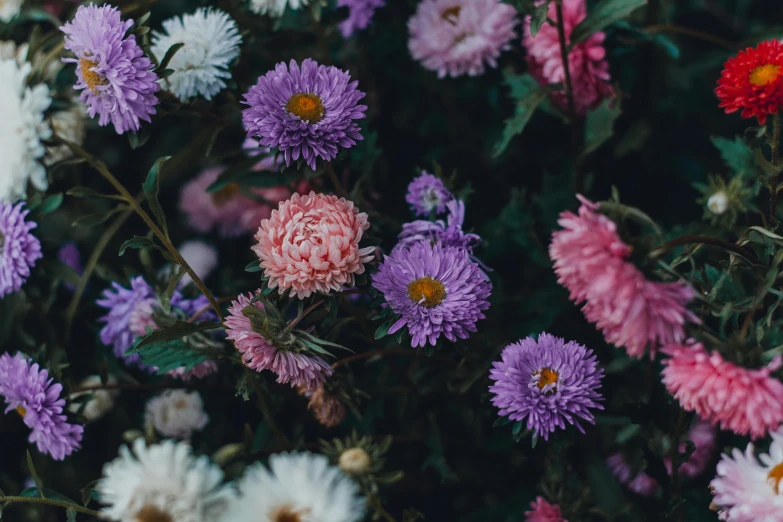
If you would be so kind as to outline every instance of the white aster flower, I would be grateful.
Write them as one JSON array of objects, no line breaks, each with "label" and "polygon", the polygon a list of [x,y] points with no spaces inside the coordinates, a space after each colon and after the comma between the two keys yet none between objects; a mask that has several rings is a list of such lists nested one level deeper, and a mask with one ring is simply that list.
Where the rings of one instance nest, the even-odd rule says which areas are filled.
[{"label": "white aster flower", "polygon": [[185,44],[172,58],[167,67],[175,71],[171,76],[162,80],[163,86],[183,101],[195,96],[200,95],[209,100],[226,86],[224,79],[232,77],[227,67],[240,53],[239,46],[242,40],[235,22],[225,13],[219,10],[202,8],[191,14],[171,18],[163,22],[164,32],[153,32],[152,43],[152,52],[160,62],[172,45],[179,43]]},{"label": "white aster flower", "polygon": [[[200,240],[190,240],[182,243],[178,250],[187,263],[203,281],[206,279],[218,265],[218,252],[214,247]],[[189,275],[185,274],[182,279],[182,284],[188,284],[191,280]]]},{"label": "white aster flower", "polygon": [[201,430],[208,423],[209,417],[204,411],[202,398],[199,393],[195,391],[190,392],[180,389],[175,390],[168,390],[162,394],[152,399],[147,403],[145,420],[147,424],[152,426],[164,436],[185,439],[190,438],[193,432]]},{"label": "white aster flower", "polygon": [[723,519],[732,522],[780,522],[783,518],[783,447],[783,427],[771,434],[773,440],[768,454],[761,454],[757,460],[752,443],[748,444],[745,453],[735,447],[731,456],[724,454],[717,467],[717,475],[711,483],[714,497],[714,504],[723,508]]},{"label": "white aster flower", "polygon": [[216,522],[234,497],[231,488],[221,485],[223,472],[205,456],[193,457],[189,444],[182,442],[167,441],[147,447],[143,439],[139,438],[133,442],[133,452],[126,446],[121,447],[119,457],[104,466],[103,475],[96,488],[102,503],[107,506],[101,511],[106,519],[121,522]]},{"label": "white aster flower", "polygon": [[273,454],[269,459],[269,469],[260,463],[250,466],[239,483],[240,498],[231,505],[222,518],[222,522],[358,522],[365,515],[365,499],[359,495],[358,486],[336,467],[330,465],[327,456],[308,453]]},{"label": "white aster flower", "polygon": [[0,0],[0,20],[4,22],[8,22],[20,13],[23,0]]},{"label": "white aster flower", "polygon": [[268,14],[274,17],[278,17],[282,16],[285,10],[286,6],[290,6],[291,9],[295,10],[302,6],[307,6],[310,0],[250,0],[250,4],[251,10],[259,14]]},{"label": "white aster flower", "polygon": [[43,61],[49,59],[46,63],[43,78],[47,83],[51,83],[55,81],[57,75],[64,66],[61,60],[57,59],[47,58],[47,53],[41,50],[37,51],[33,56],[28,56],[29,44],[26,42],[18,45],[11,39],[6,41],[0,41],[0,60],[11,59],[15,59],[20,66],[29,61],[35,68],[41,66]]},{"label": "white aster flower", "polygon": [[49,88],[42,83],[28,88],[25,83],[32,67],[28,62],[20,66],[15,59],[0,60],[0,155],[3,159],[3,167],[0,171],[0,201],[13,201],[26,196],[28,180],[38,189],[45,190],[48,186],[45,168],[38,160],[44,156],[45,150],[41,140],[50,138],[52,133],[48,123],[44,117],[44,112],[51,104]]},{"label": "white aster flower", "polygon": [[[96,421],[113,409],[118,391],[114,390],[97,389],[95,390],[72,393],[69,397],[69,402],[85,394],[93,395],[84,406],[82,414],[88,422]],[[83,388],[97,386],[103,384],[99,375],[90,375],[84,379],[79,383],[78,388]],[[82,407],[82,402],[70,402],[69,409],[72,413],[77,413]],[[118,380],[113,376],[107,377],[107,384],[116,384]]]},{"label": "white aster flower", "polygon": [[[11,40],[0,41],[0,60],[15,59],[20,66],[26,61],[29,44],[25,43],[18,45],[13,41]],[[0,0],[1,3],[4,0]]]},{"label": "white aster flower", "polygon": [[[70,108],[66,110],[54,112],[51,116],[51,125],[53,130],[56,135],[74,143],[78,145],[82,144],[84,139],[86,128],[86,121],[87,107],[81,102],[74,99]],[[71,157],[73,154],[70,148],[66,145],[60,145],[46,147],[46,156],[43,162],[47,165],[51,165],[57,162]]]}]

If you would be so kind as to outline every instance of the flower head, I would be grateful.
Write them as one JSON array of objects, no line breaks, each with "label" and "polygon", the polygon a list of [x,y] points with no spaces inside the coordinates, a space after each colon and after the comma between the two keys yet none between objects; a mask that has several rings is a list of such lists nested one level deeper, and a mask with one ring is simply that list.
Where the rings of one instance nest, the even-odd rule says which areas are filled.
[{"label": "flower head", "polygon": [[144,54],[133,34],[126,35],[134,20],[122,21],[120,10],[107,4],[100,7],[92,4],[79,7],[72,22],[67,23],[60,28],[65,35],[65,48],[73,52],[77,58],[67,58],[62,61],[78,64],[76,71],[78,80],[74,88],[82,91],[79,99],[86,103],[91,118],[99,113],[99,123],[102,127],[112,122],[117,133],[122,134],[127,131],[137,131],[140,127],[140,121],[151,121],[150,116],[155,113],[154,107],[158,102],[155,93],[159,90],[158,77],[153,71],[154,65]]},{"label": "flower head", "polygon": [[542,497],[540,496],[530,504],[532,510],[525,512],[526,517],[525,522],[569,522],[563,518],[560,507],[556,504],[551,504]]},{"label": "flower head", "polygon": [[426,172],[422,171],[421,175],[414,179],[408,186],[406,197],[406,201],[410,206],[415,215],[427,217],[434,211],[437,215],[443,213],[446,209],[446,204],[455,198],[445,186],[440,178]]},{"label": "flower head", "polygon": [[31,274],[31,269],[42,256],[40,241],[30,232],[38,226],[35,222],[25,220],[29,210],[23,210],[23,203],[13,204],[0,202],[0,298],[14,292],[18,292]]},{"label": "flower head", "polygon": [[580,419],[594,424],[592,409],[604,409],[598,402],[603,399],[597,391],[604,371],[597,366],[596,358],[592,351],[573,341],[568,342],[543,332],[536,340],[530,337],[506,346],[501,355],[502,360],[494,363],[489,375],[494,384],[488,389],[495,395],[490,401],[500,410],[499,414],[515,421],[527,420],[527,429],[534,430],[537,436],[546,439],[556,428],[565,429],[567,423],[574,425],[584,434]]},{"label": "flower head", "polygon": [[137,336],[146,334],[146,326],[155,327],[151,317],[156,300],[153,288],[140,276],[130,279],[130,288],[126,288],[116,282],[112,283],[111,288],[104,290],[102,298],[96,301],[97,305],[108,310],[108,313],[99,319],[104,325],[100,332],[101,343],[111,346],[116,357],[124,359],[126,363],[141,365],[141,356],[137,354],[129,354],[125,353],[133,344]]},{"label": "flower head", "polygon": [[20,13],[23,0],[4,0],[0,5],[0,21],[8,22],[14,18]]},{"label": "flower head", "polygon": [[250,0],[250,7],[254,12],[262,15],[267,14],[274,17],[278,17],[282,16],[287,6],[294,10],[298,9],[302,6],[307,6],[310,0]]},{"label": "flower head", "polygon": [[[190,240],[182,243],[178,250],[187,263],[196,273],[200,279],[206,280],[218,265],[218,253],[215,247],[200,240]],[[190,275],[186,274],[181,279],[182,286],[188,284],[191,280]]]},{"label": "flower head", "polygon": [[680,403],[681,407],[688,411],[693,411],[703,419],[740,435],[749,435],[753,438],[763,437],[783,423],[783,383],[769,375],[781,365],[781,359],[777,358],[769,366],[757,369],[747,369],[727,361],[716,351],[709,353],[701,343],[689,345],[669,345],[662,350],[670,358],[664,359],[663,382],[667,389]]},{"label": "flower head", "polygon": [[[86,130],[85,106],[77,100],[72,100],[72,104],[68,109],[57,111],[51,114],[51,125],[52,129],[56,135],[78,145],[83,143]],[[65,144],[46,146],[46,155],[43,162],[47,165],[52,165],[58,162],[73,156],[73,152],[69,146]]]},{"label": "flower head", "polygon": [[359,243],[368,227],[367,214],[360,211],[348,200],[334,196],[311,192],[307,195],[294,194],[291,199],[281,202],[277,210],[273,210],[269,219],[262,220],[255,239],[259,242],[251,248],[258,256],[271,288],[278,288],[280,293],[290,289],[292,297],[306,298],[315,292],[341,291],[345,286],[354,286],[355,274],[361,274],[365,271],[364,264],[373,259],[374,247],[359,248]]},{"label": "flower head", "polygon": [[23,417],[25,423],[31,430],[28,441],[37,445],[39,451],[50,455],[56,460],[63,460],[66,456],[79,449],[84,429],[81,425],[69,424],[63,412],[65,401],[60,395],[62,391],[62,385],[49,378],[48,371],[17,354],[12,356],[4,352],[0,357],[0,395],[4,396],[7,407],[5,413],[14,410]]},{"label": "flower head", "polygon": [[339,24],[339,28],[344,38],[349,38],[359,31],[366,29],[371,23],[376,9],[384,6],[387,0],[338,0],[337,7],[348,7],[349,11],[349,17]]},{"label": "flower head", "polygon": [[[95,389],[88,391],[80,391],[69,394],[69,411],[75,414],[81,411],[81,415],[89,422],[97,421],[113,409],[115,404],[115,399],[119,392],[118,390],[104,389]],[[102,386],[102,378],[98,375],[90,375],[79,382],[78,388],[85,388]],[[116,384],[118,380],[113,376],[109,374],[106,384],[111,385]],[[87,400],[86,404],[79,402],[74,402],[74,400],[85,395],[92,396]]]},{"label": "flower head", "polygon": [[284,453],[272,455],[269,460],[269,468],[259,463],[249,467],[238,485],[240,496],[225,515],[221,522],[303,522],[307,520],[322,522],[358,522],[363,519],[365,512],[365,501],[359,494],[359,489],[355,482],[342,473],[337,467],[330,465],[327,456],[308,453]]},{"label": "flower head", "polygon": [[323,384],[311,390],[305,387],[300,388],[299,393],[309,399],[307,407],[312,413],[316,420],[325,427],[332,428],[340,424],[344,421],[347,414],[345,407],[338,397],[334,394],[326,390]]},{"label": "flower head", "polygon": [[755,48],[749,47],[727,60],[722,71],[715,90],[720,102],[719,107],[724,108],[727,114],[741,111],[741,118],[756,118],[761,126],[765,123],[768,116],[779,112],[783,106],[783,44],[774,39],[769,41],[762,42]]},{"label": "flower head", "polygon": [[459,248],[424,242],[414,244],[396,249],[384,259],[373,279],[373,286],[382,293],[392,310],[401,317],[389,328],[389,333],[393,333],[406,326],[412,338],[412,347],[435,345],[441,334],[452,342],[468,338],[470,332],[476,332],[476,322],[485,317],[483,311],[489,308],[488,298],[491,292],[491,287],[478,266],[470,260],[467,251]]},{"label": "flower head", "polygon": [[481,243],[481,237],[476,234],[463,232],[463,227],[465,216],[465,203],[460,200],[452,199],[445,204],[449,212],[446,221],[440,220],[433,222],[422,220],[417,220],[403,225],[402,230],[398,237],[399,241],[395,248],[406,246],[421,242],[434,243],[466,250],[472,256],[473,248]]},{"label": "flower head", "polygon": [[246,94],[244,103],[250,107],[243,110],[243,121],[248,130],[248,136],[258,136],[262,146],[278,148],[287,165],[302,158],[313,170],[316,166],[316,157],[328,161],[336,158],[338,147],[349,148],[362,138],[358,124],[354,121],[365,117],[366,106],[357,104],[366,94],[357,89],[358,81],[350,82],[350,74],[332,66],[323,66],[308,57],[300,65],[293,59],[288,66],[283,62],[276,65],[275,69],[260,77],[256,85]]},{"label": "flower head", "polygon": [[228,67],[231,62],[239,56],[242,40],[235,22],[222,10],[199,8],[194,13],[171,18],[163,22],[163,32],[152,32],[152,53],[161,61],[172,45],[179,43],[185,44],[173,57],[167,66],[175,72],[170,76],[162,80],[164,86],[182,101],[200,95],[209,100],[227,86],[223,80],[231,77]]},{"label": "flower head", "polygon": [[209,421],[209,417],[204,410],[202,398],[197,391],[187,391],[180,389],[168,390],[147,402],[145,418],[146,424],[152,426],[158,432],[167,437],[189,439],[194,431],[201,431]]}]

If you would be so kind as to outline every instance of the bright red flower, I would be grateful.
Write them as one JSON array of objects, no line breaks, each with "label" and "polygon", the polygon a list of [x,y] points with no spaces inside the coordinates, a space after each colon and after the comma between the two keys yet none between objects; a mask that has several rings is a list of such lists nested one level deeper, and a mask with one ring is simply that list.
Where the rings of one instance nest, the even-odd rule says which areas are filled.
[{"label": "bright red flower", "polygon": [[721,103],[719,107],[724,108],[727,114],[742,110],[741,115],[744,118],[756,117],[762,126],[766,121],[768,115],[778,113],[783,106],[783,44],[776,40],[761,42],[756,48],[748,48],[726,61],[715,91]]}]

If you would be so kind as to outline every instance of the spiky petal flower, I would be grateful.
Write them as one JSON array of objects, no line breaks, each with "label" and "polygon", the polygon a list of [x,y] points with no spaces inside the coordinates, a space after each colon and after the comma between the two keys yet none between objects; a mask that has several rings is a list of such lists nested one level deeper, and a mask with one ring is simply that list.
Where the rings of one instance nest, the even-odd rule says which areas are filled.
[{"label": "spiky petal flower", "polygon": [[435,345],[441,335],[453,342],[468,338],[470,332],[476,332],[476,322],[485,317],[483,311],[489,308],[488,298],[491,292],[491,287],[478,265],[471,261],[466,250],[460,248],[422,242],[395,249],[390,256],[386,256],[373,277],[373,286],[382,293],[392,310],[401,317],[389,328],[389,333],[394,333],[406,326],[412,338],[412,347]]},{"label": "spiky petal flower", "polygon": [[495,382],[489,389],[495,396],[490,400],[500,410],[499,414],[515,421],[526,421],[526,427],[545,439],[558,428],[565,429],[566,423],[574,425],[584,434],[580,419],[594,424],[592,409],[604,409],[598,402],[603,399],[598,392],[603,372],[597,365],[596,358],[592,351],[573,341],[567,341],[542,332],[537,340],[529,337],[507,346],[501,354],[502,360],[494,363],[488,377]]},{"label": "spiky petal flower", "polygon": [[311,193],[307,195],[296,194],[290,199],[280,203],[278,210],[273,210],[269,219],[262,220],[255,239],[259,242],[251,248],[258,256],[271,288],[278,288],[280,293],[290,289],[291,296],[303,299],[315,292],[341,291],[345,287],[354,285],[355,275],[364,273],[364,264],[373,259],[374,247],[359,248],[359,243],[369,226],[366,214],[358,210],[351,201],[331,195]]},{"label": "spiky petal flower", "polygon": [[[612,95],[612,88],[608,82],[610,78],[609,69],[603,44],[606,35],[602,32],[597,32],[571,48],[568,55],[569,70],[572,84],[575,109],[578,116],[584,116],[603,99]],[[530,22],[529,17],[525,23],[523,43],[527,51],[526,57],[530,74],[542,85],[565,83],[565,74],[560,52],[558,30],[554,25],[544,24],[534,38],[530,32]],[[586,0],[562,0],[563,17],[567,43],[569,43],[573,29],[587,16]],[[560,108],[567,111],[569,107],[565,92],[561,90],[553,93],[552,98]],[[552,20],[557,20],[556,4],[550,3],[547,17]]]},{"label": "spiky petal flower", "polygon": [[[308,389],[312,389],[325,382],[326,377],[331,376],[333,371],[330,365],[321,357],[289,350],[278,349],[271,341],[253,329],[250,319],[243,314],[243,309],[251,305],[252,294],[244,295],[240,294],[237,299],[231,303],[229,314],[224,323],[226,328],[227,338],[233,341],[241,355],[243,363],[248,367],[256,371],[269,370],[277,375],[277,383],[290,383],[292,387],[302,386]],[[257,302],[252,305],[263,311],[263,306]]]},{"label": "spiky petal flower", "polygon": [[99,115],[99,123],[102,127],[112,122],[117,133],[122,134],[127,131],[137,131],[140,127],[140,121],[151,121],[150,116],[155,113],[154,107],[159,102],[155,94],[159,90],[158,77],[153,71],[154,65],[144,54],[133,34],[125,35],[133,24],[133,20],[122,21],[120,10],[107,4],[100,7],[91,4],[79,7],[72,22],[67,23],[60,28],[65,35],[65,48],[73,52],[77,58],[64,58],[63,61],[78,64],[76,71],[78,80],[74,88],[81,91],[80,100],[86,103],[90,116]]},{"label": "spiky petal flower", "polygon": [[530,504],[532,510],[524,512],[526,517],[525,522],[569,522],[563,518],[560,507],[556,504],[550,504],[547,500],[540,496]]},{"label": "spiky petal flower", "polygon": [[180,389],[168,390],[152,399],[146,404],[145,423],[166,437],[188,439],[192,436],[193,432],[202,430],[209,421],[209,417],[204,410],[202,398],[197,391],[188,391]]},{"label": "spiky petal flower", "polygon": [[102,343],[113,348],[114,356],[124,359],[127,364],[141,364],[141,357],[137,354],[124,354],[132,346],[137,336],[145,334],[146,326],[153,327],[155,323],[147,320],[151,314],[153,305],[156,301],[153,288],[140,276],[130,279],[130,288],[126,288],[116,282],[112,282],[111,288],[104,290],[102,298],[96,301],[97,305],[108,310],[107,314],[97,320],[105,325],[100,332],[100,338]]},{"label": "spiky petal flower", "polygon": [[283,61],[257,81],[245,96],[244,103],[250,107],[243,110],[243,122],[248,130],[248,137],[259,136],[261,145],[278,148],[287,165],[302,158],[310,168],[315,169],[317,157],[329,162],[336,157],[339,147],[349,148],[362,138],[358,124],[354,121],[365,117],[366,106],[357,104],[366,94],[357,89],[358,81],[350,82],[350,74],[333,66],[323,66],[308,57],[300,65],[292,59],[287,67]]},{"label": "spiky petal flower", "polygon": [[274,17],[281,17],[288,5],[292,10],[296,10],[303,6],[307,6],[310,0],[250,0],[250,8],[256,13],[264,15],[267,14]]},{"label": "spiky petal flower", "polygon": [[152,32],[152,53],[160,62],[172,45],[179,43],[185,44],[173,57],[167,66],[175,72],[169,77],[162,80],[164,87],[183,101],[199,95],[209,100],[226,87],[225,79],[232,78],[227,66],[240,54],[239,45],[243,42],[235,22],[222,10],[200,8],[193,13],[171,18],[163,22],[163,32]]},{"label": "spiky petal flower", "polygon": [[460,200],[452,199],[445,204],[449,212],[446,221],[440,220],[433,222],[422,220],[417,220],[403,225],[402,230],[398,237],[399,241],[395,248],[406,246],[421,242],[434,243],[463,249],[472,255],[474,247],[481,243],[481,237],[476,234],[463,232],[463,228],[465,216],[465,203]]},{"label": "spiky petal flower", "polygon": [[446,209],[446,204],[455,198],[445,186],[440,178],[426,172],[422,171],[421,175],[414,179],[408,186],[406,197],[406,201],[410,206],[415,215],[426,217],[430,215],[433,211],[437,214],[442,214]]},{"label": "spiky petal flower", "polygon": [[42,256],[40,241],[30,232],[38,226],[35,222],[25,220],[30,210],[23,210],[23,203],[15,204],[0,202],[0,298],[8,294],[19,291],[30,275],[31,269]]},{"label": "spiky petal flower", "polygon": [[0,395],[4,396],[7,407],[5,413],[15,409],[23,418],[25,423],[31,430],[28,441],[37,445],[39,451],[50,455],[56,460],[62,460],[80,447],[83,431],[82,425],[69,424],[63,412],[66,402],[60,395],[62,391],[62,385],[53,381],[46,370],[17,354],[12,356],[5,352],[0,357]]},{"label": "spiky petal flower", "polygon": [[338,26],[344,38],[349,38],[359,31],[366,29],[371,23],[376,9],[384,6],[387,0],[338,0],[337,7],[348,7],[349,11],[349,15],[347,19],[340,23]]},{"label": "spiky petal flower", "polygon": [[767,117],[780,111],[783,106],[783,45],[777,39],[759,43],[755,48],[749,47],[739,52],[737,56],[729,58],[725,63],[715,91],[720,103],[719,107],[724,108],[727,114],[741,111],[741,118],[756,118],[761,125],[765,124]]},{"label": "spiky petal flower", "polygon": [[282,521],[357,522],[363,519],[365,512],[365,500],[359,494],[359,489],[355,482],[341,472],[337,467],[330,465],[327,456],[308,453],[283,453],[272,455],[269,460],[269,469],[260,463],[252,465],[238,484],[240,497],[226,513],[221,522],[278,522]]},{"label": "spiky petal flower", "polygon": [[326,390],[324,385],[319,385],[315,390],[302,387],[297,391],[309,400],[307,407],[312,413],[315,419],[322,425],[328,428],[332,428],[338,425],[344,421],[347,414],[345,407],[338,397],[334,394]]},{"label": "spiky petal flower", "polygon": [[779,356],[772,361],[769,366],[756,369],[744,368],[727,361],[716,351],[709,353],[700,342],[689,345],[670,345],[661,350],[670,358],[664,359],[663,382],[667,389],[680,403],[681,407],[688,411],[693,411],[703,419],[740,435],[749,435],[753,438],[761,438],[783,423],[783,383],[770,375],[783,363]]}]

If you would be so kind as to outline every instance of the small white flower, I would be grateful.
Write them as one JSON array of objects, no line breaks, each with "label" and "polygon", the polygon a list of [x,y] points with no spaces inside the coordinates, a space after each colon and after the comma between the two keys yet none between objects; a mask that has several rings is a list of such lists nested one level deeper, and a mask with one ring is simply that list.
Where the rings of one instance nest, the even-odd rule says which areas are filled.
[{"label": "small white flower", "polygon": [[717,215],[723,214],[728,208],[728,203],[729,203],[727,194],[723,191],[720,191],[713,194],[708,198],[707,205],[710,211]]},{"label": "small white flower", "polygon": [[239,483],[240,498],[234,502],[224,515],[221,522],[357,522],[363,519],[365,512],[365,499],[359,495],[358,486],[336,467],[330,465],[326,456],[309,453],[284,453],[270,456],[268,468],[259,463],[249,467]]},{"label": "small white flower", "polygon": [[190,392],[180,389],[175,390],[169,390],[149,401],[146,407],[146,423],[153,426],[158,432],[165,436],[185,439],[190,438],[193,432],[203,429],[209,419],[203,408],[203,402],[199,393],[195,391]]},{"label": "small white flower", "polygon": [[[192,240],[182,243],[178,250],[187,263],[202,280],[206,279],[218,265],[218,252],[214,247],[200,240]],[[188,283],[192,280],[189,275],[185,274],[181,280],[183,285]]]},{"label": "small white flower", "polygon": [[250,4],[251,10],[259,14],[268,14],[274,17],[278,17],[282,16],[285,10],[286,6],[290,6],[291,9],[295,10],[302,6],[308,5],[309,0],[250,0]]},{"label": "small white flower", "polygon": [[104,466],[103,475],[96,488],[102,503],[107,506],[101,512],[109,520],[125,522],[216,522],[234,497],[231,488],[221,485],[224,473],[204,455],[197,458],[192,455],[190,446],[184,442],[165,441],[148,447],[141,438],[134,441],[132,453],[126,445],[121,448],[119,457]]},{"label": "small white flower", "polygon": [[0,20],[4,22],[8,22],[20,13],[23,0],[0,0]]},{"label": "small white flower", "polygon": [[[74,143],[78,145],[82,144],[85,136],[87,107],[83,103],[77,100],[73,100],[70,108],[66,110],[54,112],[51,116],[51,125],[53,130],[56,135]],[[44,161],[46,165],[51,165],[59,161],[69,158],[73,155],[71,149],[65,145],[61,145],[46,148],[46,156]]]},{"label": "small white flower", "polygon": [[367,451],[360,447],[354,447],[344,450],[340,455],[338,461],[338,465],[341,470],[350,475],[356,475],[364,473],[369,469],[372,464],[372,460]]},{"label": "small white flower", "polygon": [[[25,43],[18,45],[12,40],[0,41],[0,60],[15,59],[20,66],[26,61],[29,45]],[[2,0],[0,0],[0,5],[2,5]]]},{"label": "small white flower", "polygon": [[45,167],[38,161],[45,155],[45,148],[40,140],[50,138],[52,133],[48,123],[44,117],[44,111],[52,104],[49,89],[46,85],[39,84],[32,87],[26,87],[26,80],[32,67],[28,62],[20,66],[15,59],[0,60],[0,156],[3,160],[3,166],[0,170],[0,201],[13,201],[26,196],[28,180],[39,190],[45,190],[48,186]]},{"label": "small white flower", "polygon": [[[88,394],[93,395],[84,407],[82,414],[88,422],[96,421],[113,409],[118,391],[114,390],[97,389],[95,390],[72,393],[69,397],[69,402],[83,395]],[[99,375],[91,375],[82,380],[77,387],[81,388],[97,386],[103,384]],[[70,402],[69,409],[72,413],[77,413],[82,407],[82,402]],[[113,376],[107,377],[107,384],[116,384],[118,380]]]},{"label": "small white flower", "polygon": [[242,40],[235,22],[225,13],[219,10],[202,8],[191,14],[171,18],[163,22],[164,33],[154,32],[152,39],[152,51],[158,60],[162,60],[170,47],[178,43],[185,44],[173,57],[167,67],[176,71],[170,76],[162,80],[162,85],[183,101],[195,96],[200,95],[209,100],[226,86],[224,79],[232,77],[227,67],[240,53],[239,46]]}]

